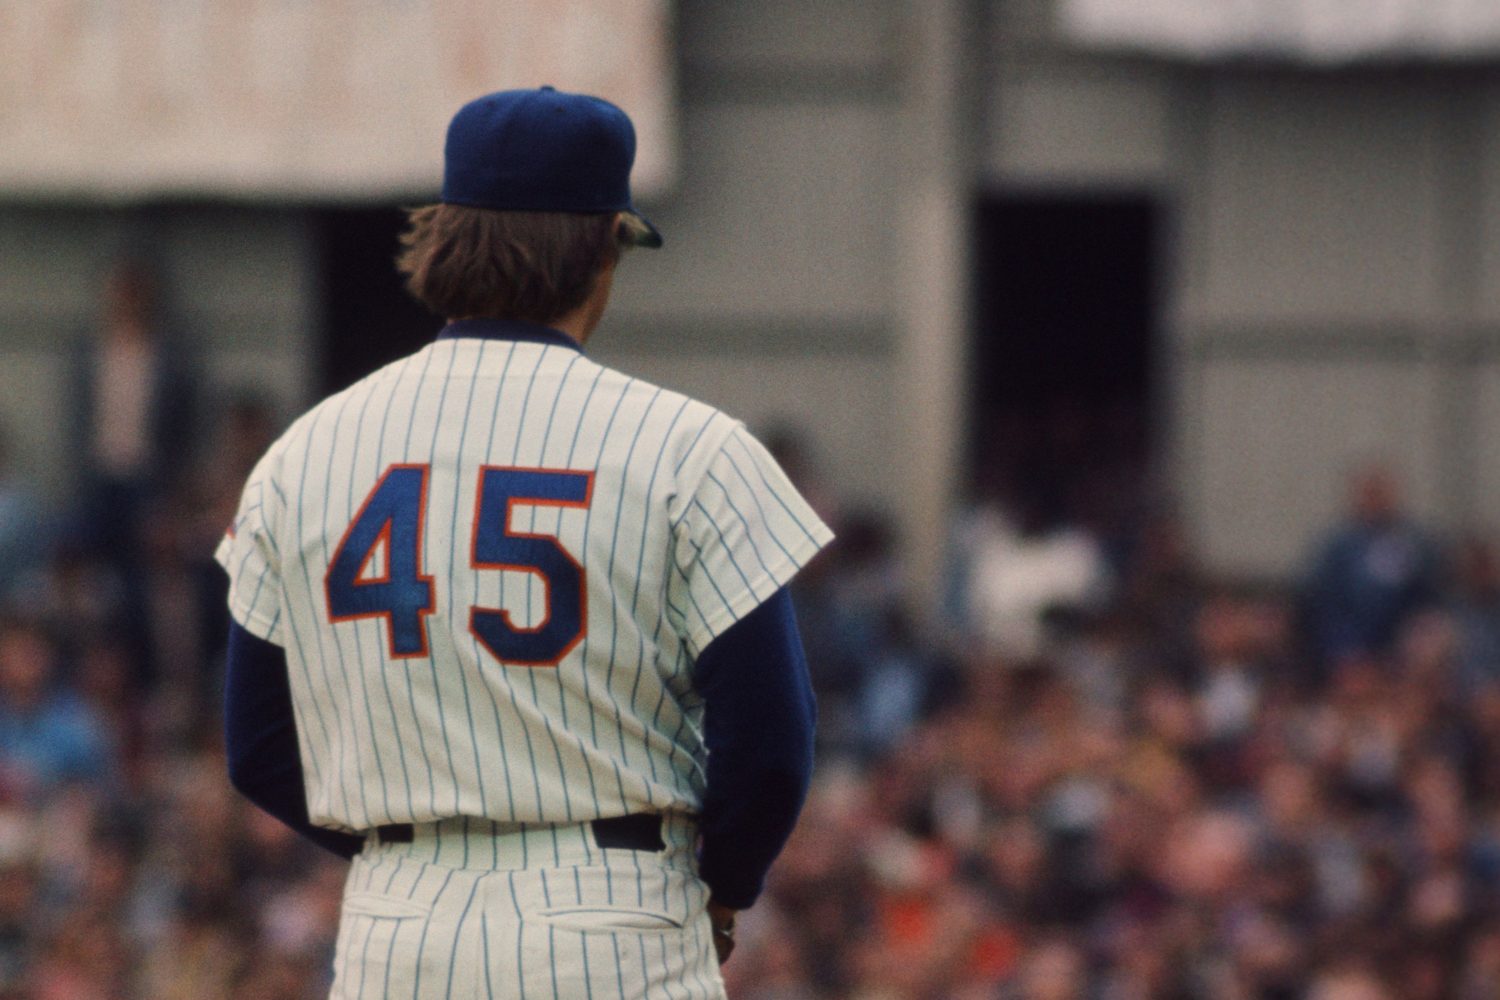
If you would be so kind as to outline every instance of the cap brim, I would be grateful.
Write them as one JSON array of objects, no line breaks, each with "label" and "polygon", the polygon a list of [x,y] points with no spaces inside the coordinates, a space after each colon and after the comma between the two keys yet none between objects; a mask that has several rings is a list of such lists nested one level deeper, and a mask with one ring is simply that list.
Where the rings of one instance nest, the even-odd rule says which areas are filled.
[{"label": "cap brim", "polygon": [[620,231],[621,241],[627,245],[654,248],[663,246],[663,239],[660,233],[650,221],[640,214],[631,210],[626,210],[620,214]]}]

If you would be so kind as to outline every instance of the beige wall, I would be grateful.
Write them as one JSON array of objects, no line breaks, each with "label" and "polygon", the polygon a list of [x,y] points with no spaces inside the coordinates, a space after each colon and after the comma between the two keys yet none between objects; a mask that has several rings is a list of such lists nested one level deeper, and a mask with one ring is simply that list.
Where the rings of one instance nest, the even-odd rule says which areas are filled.
[{"label": "beige wall", "polygon": [[[808,426],[827,477],[850,501],[896,512],[918,558],[929,558],[952,487],[967,286],[963,206],[975,190],[1138,190],[1159,196],[1170,236],[1163,244],[1163,441],[1170,479],[1213,565],[1245,573],[1287,573],[1336,507],[1344,468],[1371,453],[1387,453],[1407,477],[1414,506],[1446,528],[1500,522],[1491,499],[1500,489],[1500,305],[1500,70],[1303,72],[1242,67],[1214,70],[1070,51],[1055,40],[1051,0],[741,0],[676,5],[681,141],[678,186],[645,206],[668,235],[666,252],[633,254],[620,276],[617,305],[595,352],[602,359],[713,401],[759,426],[789,418]],[[298,208],[200,207],[143,221],[125,209],[0,204],[0,416],[18,431],[28,465],[56,485],[62,362],[57,343],[89,320],[101,264],[125,241],[143,236],[167,258],[186,326],[203,336],[213,385],[261,382],[290,404],[305,402],[316,330],[309,227]]]}]

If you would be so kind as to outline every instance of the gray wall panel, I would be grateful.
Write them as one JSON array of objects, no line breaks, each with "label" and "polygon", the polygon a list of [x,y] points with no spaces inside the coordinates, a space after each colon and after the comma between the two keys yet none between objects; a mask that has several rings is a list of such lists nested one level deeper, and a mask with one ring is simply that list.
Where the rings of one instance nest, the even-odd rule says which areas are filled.
[{"label": "gray wall panel", "polygon": [[984,169],[990,179],[1006,183],[1137,185],[1162,183],[1169,173],[1174,88],[1169,74],[1160,68],[1058,65],[1025,63],[1000,75],[990,91],[988,137]]},{"label": "gray wall panel", "polygon": [[260,346],[296,344],[306,336],[315,299],[313,246],[309,229],[300,213],[256,211],[215,208],[198,210],[174,222],[166,251],[174,277],[194,318],[213,340],[242,344],[246,336]]},{"label": "gray wall panel", "polygon": [[[1491,325],[1486,337],[1491,343],[1500,342],[1500,81],[1492,81],[1476,87],[1475,105],[1477,154],[1473,159],[1476,175],[1473,211],[1477,217],[1476,246],[1463,248],[1476,264],[1477,300],[1474,311]],[[1492,424],[1496,429],[1500,434],[1500,424]]]},{"label": "gray wall panel", "polygon": [[74,328],[96,316],[98,284],[107,267],[125,245],[126,226],[117,214],[77,208],[0,206],[0,278],[0,344],[11,345],[22,343],[46,345],[59,328]]},{"label": "gray wall panel", "polygon": [[67,359],[59,352],[43,348],[14,348],[7,346],[0,349],[0,430],[12,450],[16,471],[46,493],[59,496],[72,482],[74,469],[68,461],[60,459],[68,454],[67,439],[69,424],[68,400],[62,389],[68,378]]},{"label": "gray wall panel", "polygon": [[1191,474],[1184,499],[1197,537],[1211,565],[1233,573],[1278,576],[1298,569],[1312,540],[1338,516],[1349,471],[1371,460],[1388,461],[1403,481],[1413,509],[1440,522],[1447,502],[1442,492],[1443,371],[1435,366],[1398,362],[1221,358],[1200,362],[1185,402],[1195,426],[1183,467]]},{"label": "gray wall panel", "polygon": [[1209,320],[1248,319],[1274,324],[1336,320],[1422,320],[1441,309],[1443,118],[1442,90],[1399,78],[1224,74],[1210,78],[1204,172],[1188,180],[1207,194],[1205,213],[1192,218],[1204,228],[1185,233],[1180,252],[1200,258],[1202,286],[1186,289],[1189,313]]},{"label": "gray wall panel", "polygon": [[618,274],[614,309],[626,319],[715,317],[736,319],[795,316],[885,319],[891,307],[889,274],[890,188],[884,144],[889,128],[888,113],[879,106],[727,103],[693,107],[684,115],[685,145],[680,189],[667,203],[645,207],[668,241],[662,251],[631,254]]},{"label": "gray wall panel", "polygon": [[1478,431],[1473,442],[1473,455],[1474,497],[1472,519],[1474,529],[1486,531],[1493,536],[1500,536],[1500,359],[1492,359],[1474,370],[1475,394],[1475,421]]},{"label": "gray wall panel", "polygon": [[882,63],[889,57],[892,38],[899,25],[900,4],[889,0],[764,0],[752,3],[686,3],[678,5],[679,50],[684,60],[722,70],[771,68],[781,72],[801,66],[867,66]]}]

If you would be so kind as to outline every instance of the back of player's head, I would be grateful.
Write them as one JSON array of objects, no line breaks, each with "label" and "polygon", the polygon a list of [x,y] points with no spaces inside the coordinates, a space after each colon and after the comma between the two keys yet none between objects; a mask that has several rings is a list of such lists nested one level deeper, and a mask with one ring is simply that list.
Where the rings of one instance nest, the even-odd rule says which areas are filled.
[{"label": "back of player's head", "polygon": [[462,107],[447,129],[442,203],[413,211],[397,262],[414,297],[447,319],[482,316],[548,323],[578,308],[588,297],[601,270],[615,262],[623,246],[660,246],[660,233],[633,207],[628,180],[635,153],[635,133],[626,113],[603,99],[545,88],[491,93]]},{"label": "back of player's head", "polygon": [[616,261],[621,250],[618,237],[619,226],[614,215],[541,212],[512,212],[439,204],[413,210],[397,261],[410,293],[437,315],[450,319],[487,317],[547,324],[579,308],[588,299],[603,268]]}]

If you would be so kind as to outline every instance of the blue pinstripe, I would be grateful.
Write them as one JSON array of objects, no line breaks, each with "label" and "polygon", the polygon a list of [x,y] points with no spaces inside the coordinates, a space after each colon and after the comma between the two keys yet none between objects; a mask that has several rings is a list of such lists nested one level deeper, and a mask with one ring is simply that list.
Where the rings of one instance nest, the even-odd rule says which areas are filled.
[{"label": "blue pinstripe", "polygon": [[399,922],[392,932],[388,944],[381,994],[382,998],[390,996],[390,980],[396,941],[401,929]]},{"label": "blue pinstripe", "polygon": [[[636,380],[632,378],[627,380],[621,391],[601,436],[598,455],[595,464],[604,453],[622,403]],[[595,750],[599,747],[597,732],[597,713],[590,712],[590,739]],[[597,788],[593,779],[593,770],[591,766],[588,770],[591,790],[594,800],[596,814],[600,814]],[[584,538],[589,537],[589,529],[592,519],[593,506],[586,509],[583,533]],[[582,673],[585,701],[591,701],[588,671]],[[592,636],[585,636],[580,648],[585,659],[587,658],[587,650],[592,644]],[[586,548],[580,555],[580,562],[586,573],[588,566],[588,553]],[[570,448],[570,467],[572,452]]]},{"label": "blue pinstripe", "polygon": [[[620,723],[622,712],[613,684],[619,612],[618,602],[612,599],[610,603],[611,621],[611,639],[606,671],[605,688],[609,694],[615,715],[617,733],[622,751],[622,758],[629,767],[629,758],[624,753],[624,738]],[[619,531],[625,505],[623,501],[626,487],[626,477],[622,476],[619,496],[615,505],[615,516],[606,571],[606,579],[613,579],[615,557],[618,549]],[[624,469],[630,468],[640,436],[662,391],[657,389],[646,404],[640,418],[623,462]],[[615,763],[615,772],[622,804],[627,801],[621,768]]]},{"label": "blue pinstripe", "polygon": [[[412,1000],[418,1000],[420,994],[422,963],[421,959],[424,951],[430,922],[424,920],[422,932],[418,942],[415,960],[415,973],[413,977],[413,983]],[[454,870],[445,868],[443,882],[433,899],[434,909],[438,906],[454,874]]]},{"label": "blue pinstripe", "polygon": [[484,978],[486,998],[494,998],[493,986],[491,981],[490,968],[491,963],[489,949],[489,936],[487,915],[481,910],[481,934],[482,958],[484,965]]},{"label": "blue pinstripe", "polygon": [[[532,703],[542,715],[544,730],[552,746],[558,766],[557,775],[563,791],[566,818],[571,821],[572,813],[566,771],[563,765],[560,746],[549,716],[540,712],[536,670],[530,669],[525,672],[530,683]],[[516,433],[512,446],[510,465],[520,464],[520,447],[531,396],[537,374],[552,347],[543,348],[528,378],[520,409],[521,417],[517,422]],[[532,621],[531,582],[528,575],[525,588],[526,616],[528,622]],[[536,508],[531,506],[529,524],[530,530],[535,530]],[[533,775],[536,775],[535,759],[533,761]],[[561,513],[559,509],[557,522],[561,523]],[[538,812],[542,811],[539,798]],[[537,783],[540,792],[540,782],[538,778]]]},{"label": "blue pinstripe", "polygon": [[[516,716],[520,721],[520,727],[526,743],[528,757],[532,772],[533,785],[539,812],[541,805],[541,785],[536,768],[535,750],[529,727],[520,712],[515,687],[507,678],[504,685]],[[503,391],[515,352],[513,344],[499,379],[485,452],[487,456],[494,454],[494,435],[503,396]],[[496,731],[503,734],[498,703],[494,699],[492,690],[491,696],[495,714]],[[476,662],[481,662],[485,654],[481,652],[477,637],[471,637],[473,651]],[[500,604],[505,607],[505,578],[502,573],[500,584]],[[506,784],[508,797],[514,784],[509,775],[510,765],[506,762]],[[510,804],[512,818],[516,816],[513,795]]]},{"label": "blue pinstripe", "polygon": [[[417,739],[427,773],[427,783],[430,795],[430,803],[435,809],[435,777],[431,756],[428,752],[424,726],[416,725]],[[411,432],[416,423],[415,418],[420,393],[414,393],[411,408],[406,421],[407,431],[402,448],[402,461],[408,463],[413,460],[411,448]],[[419,385],[426,380],[431,367],[434,350],[430,347],[424,350],[422,369],[418,376]],[[406,679],[408,703],[415,706],[416,702],[411,668],[401,671]],[[408,805],[414,815],[416,809],[416,803],[410,800]],[[451,752],[449,756],[451,768]]]},{"label": "blue pinstripe", "polygon": [[521,1000],[525,999],[525,988],[523,958],[524,931],[525,927],[515,891],[514,872],[508,874],[511,898],[515,906],[515,914],[517,921],[517,941],[516,972],[518,983],[518,994]]},{"label": "blue pinstripe", "polygon": [[[393,730],[396,735],[395,739],[405,794],[407,816],[413,812],[413,797],[405,750],[405,743],[390,686],[389,670],[378,669]],[[386,469],[386,433],[395,398],[406,370],[404,365],[391,381],[391,386],[383,410],[380,428],[377,437],[377,470]],[[376,661],[380,659],[377,646]]]},{"label": "blue pinstripe", "polygon": [[683,467],[690,458],[698,443],[717,417],[716,414],[704,422],[695,436],[686,448],[674,469],[674,474],[680,473]]},{"label": "blue pinstripe", "polygon": [[[385,815],[390,815],[389,783],[386,779],[383,758],[379,745],[383,741],[376,739],[374,716],[370,701],[366,672],[358,664],[364,660],[360,633],[357,629],[354,634],[354,646],[357,659],[355,674],[358,678],[378,775]],[[350,452],[351,458],[348,476],[347,509],[344,521],[352,520],[356,509],[354,497],[355,472],[361,456],[359,444],[363,433],[365,412],[374,393],[365,393],[359,413],[355,420],[355,436]],[[343,647],[339,629],[333,629],[335,644],[339,651],[340,664],[343,665]],[[324,536],[326,557],[329,534],[325,531]],[[374,474],[379,477],[380,467],[377,461]],[[325,491],[325,513],[328,499],[330,491]],[[386,555],[389,561],[392,554],[388,551]],[[335,434],[335,446],[337,439],[337,424]],[[377,655],[375,662],[381,662]]]},{"label": "blue pinstripe", "polygon": [[[464,443],[467,437],[477,378],[470,378],[468,397],[464,404],[463,418],[454,461],[453,505],[449,523],[453,526],[449,565],[451,571],[456,572],[460,563],[456,550],[461,534],[457,527],[460,523],[458,515],[460,495],[462,491]],[[481,814],[487,814],[486,783],[483,779],[484,770],[479,753],[480,742],[475,729],[473,711],[467,683],[463,680],[464,666],[461,661],[455,663],[456,672],[461,679],[465,717],[468,724],[475,771],[479,793]],[[482,371],[486,341],[480,341],[474,368]],[[455,801],[453,814],[458,815],[462,812],[458,797],[458,789],[455,783]],[[512,344],[507,359],[514,354],[515,348]],[[456,344],[453,349],[455,356],[459,350]]]},{"label": "blue pinstripe", "polygon": [[[326,752],[334,757],[338,778],[337,784],[344,801],[345,812],[353,814],[348,797],[346,772],[344,754],[335,754],[331,736],[325,733]],[[307,481],[307,464],[312,450],[310,440],[304,453],[304,465],[299,481],[297,514],[298,530],[296,535],[299,539],[305,537],[305,500],[308,492],[303,488]],[[331,680],[325,668],[318,671],[327,695],[330,712],[334,711],[335,703]],[[303,560],[304,574],[309,595],[313,592],[310,564]],[[319,660],[322,660],[323,630],[319,629],[314,634]],[[342,713],[334,717],[341,737],[343,732]],[[307,660],[299,655],[306,669]],[[336,438],[337,416],[334,420]],[[300,653],[301,642],[299,638],[298,643]]]},{"label": "blue pinstripe", "polygon": [[[572,468],[576,449],[581,430],[587,419],[588,409],[603,373],[604,368],[596,368],[595,375],[581,404],[566,458],[562,464],[566,468]],[[565,696],[561,702],[562,725],[564,729],[571,731],[568,721],[567,700]],[[598,800],[591,769],[589,769],[589,778],[592,797],[597,807]],[[581,753],[583,748],[582,736],[576,736]],[[561,522],[561,512],[559,512],[559,526]],[[561,684],[561,674],[559,670],[559,681]]]},{"label": "blue pinstripe", "polygon": [[[766,525],[768,534],[772,540],[780,549],[788,561],[794,560],[792,554],[781,541],[777,534],[770,526],[770,522],[760,501],[758,491],[752,488],[748,480],[733,457],[725,451],[720,451],[722,455],[742,482],[755,505],[757,514],[762,524]],[[729,494],[727,487],[710,472],[710,477],[725,493],[727,498]]]},{"label": "blue pinstripe", "polygon": [[[725,595],[716,578],[712,573],[705,571],[704,576],[721,602],[734,619],[738,621],[738,616],[735,612],[731,603]],[[693,538],[689,537],[686,540],[695,554],[690,566],[694,564],[702,565],[703,548]],[[692,589],[690,587],[687,594],[704,621],[705,627],[710,625],[697,602]]]},{"label": "blue pinstripe", "polygon": [[[491,409],[490,422],[486,437],[485,456],[492,454],[495,426],[497,422],[505,383],[516,349],[513,343],[506,356],[498,382],[494,403]],[[502,736],[500,708],[493,685],[487,684],[484,686],[491,702],[495,730],[498,738]],[[512,818],[516,816],[513,787],[509,774],[505,773],[503,783],[507,799],[508,817]],[[472,649],[476,664],[481,661],[482,656],[477,639],[471,638]],[[514,698],[512,694],[512,707],[515,707]],[[455,531],[455,544],[458,535]],[[501,594],[503,599],[503,581]]]},{"label": "blue pinstripe", "polygon": [[[732,496],[719,479],[710,469],[706,477],[717,486],[724,495],[726,504],[739,520],[743,528],[746,538],[756,559],[759,564],[763,575],[770,576],[770,570],[761,553],[759,546],[756,542],[754,529],[750,523],[734,502]],[[716,523],[719,536],[723,541],[723,533]],[[790,553],[783,548],[783,552],[790,558]],[[701,509],[701,501],[695,501]]]},{"label": "blue pinstripe", "polygon": [[816,541],[813,533],[793,511],[779,492],[772,487],[758,458],[740,438],[737,433],[730,437],[745,453],[758,475],[765,492],[769,493],[776,500],[786,514],[798,527],[802,531],[809,541]]},{"label": "blue pinstripe", "polygon": [[617,934],[611,933],[610,937],[614,955],[617,982],[620,996],[626,996],[625,991],[623,977],[622,964],[620,958],[619,943]]},{"label": "blue pinstripe", "polygon": [[363,998],[365,978],[368,968],[368,949],[377,922],[372,920],[368,922],[368,927],[364,945],[361,951],[358,995]]},{"label": "blue pinstripe", "polygon": [[[557,387],[544,430],[537,457],[537,466],[547,466],[546,455],[558,406],[574,366],[581,358],[581,354],[574,354],[557,380]],[[570,822],[574,819],[571,796],[568,792],[565,769],[556,737],[549,724],[548,732],[553,741],[560,779],[564,794],[565,819]],[[563,679],[563,671],[560,667],[554,674],[563,727],[567,729],[567,692]],[[563,512],[560,508],[556,510],[555,535],[561,532]],[[579,417],[579,427],[582,423],[582,414],[586,410],[587,398]],[[533,508],[532,526],[535,527],[535,508]]]},{"label": "blue pinstripe", "polygon": [[[631,615],[633,619],[638,611],[642,583],[645,575],[644,566],[649,521],[654,512],[649,506],[643,512],[643,521],[631,605]],[[662,459],[667,449],[667,443],[687,407],[689,401],[684,397],[662,436],[662,443],[657,452],[647,484],[645,495],[648,499],[653,497]],[[638,715],[640,707],[637,703],[639,687],[645,664],[645,630],[637,628],[638,646],[636,656],[636,671],[630,697],[632,713]],[[620,740],[622,758],[627,759],[620,713],[616,705],[616,725]],[[653,783],[657,780],[657,774],[654,754],[648,752],[646,756]],[[614,637],[612,633],[611,650],[611,666],[613,663]],[[649,783],[646,787],[648,800],[653,802]],[[652,642],[659,638],[660,624],[658,619],[657,635]]]},{"label": "blue pinstripe", "polygon": [[[754,594],[754,589],[749,578],[740,565],[724,535],[722,530],[706,507],[699,500],[695,499],[694,504],[705,516],[708,525],[718,537],[731,565],[740,578],[746,590]],[[694,548],[698,550],[701,558],[701,548],[694,543]]]},{"label": "blue pinstripe", "polygon": [[[444,721],[440,723],[449,774],[454,772],[454,763],[451,742],[446,721],[448,714],[443,708],[442,690],[437,671],[437,656],[429,656],[428,660],[439,717]],[[437,418],[433,422],[433,434],[426,453],[431,456],[436,454],[439,431],[442,426],[442,416],[445,409],[448,389],[452,382],[454,364],[459,353],[456,347],[449,349],[448,368],[443,379],[437,406]],[[467,687],[460,667],[458,674],[467,701]],[[436,791],[434,787],[432,799],[433,814],[437,816]],[[455,787],[455,813],[457,810],[457,791]]]},{"label": "blue pinstripe", "polygon": [[459,944],[463,937],[463,926],[471,907],[482,876],[473,880],[470,887],[470,891],[456,925],[448,962],[448,980],[446,985],[445,994],[450,997],[452,996],[453,977],[457,967],[457,955]]}]

